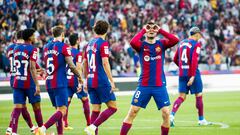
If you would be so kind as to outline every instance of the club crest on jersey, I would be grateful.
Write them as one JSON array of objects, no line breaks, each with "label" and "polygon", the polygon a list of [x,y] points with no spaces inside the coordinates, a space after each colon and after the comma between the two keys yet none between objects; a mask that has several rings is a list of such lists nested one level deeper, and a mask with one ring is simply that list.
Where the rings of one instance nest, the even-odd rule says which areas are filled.
[{"label": "club crest on jersey", "polygon": [[145,57],[144,55],[144,60],[146,61],[150,61],[150,56],[146,55]]},{"label": "club crest on jersey", "polygon": [[161,51],[161,49],[158,45],[155,49],[155,50],[157,53]]}]

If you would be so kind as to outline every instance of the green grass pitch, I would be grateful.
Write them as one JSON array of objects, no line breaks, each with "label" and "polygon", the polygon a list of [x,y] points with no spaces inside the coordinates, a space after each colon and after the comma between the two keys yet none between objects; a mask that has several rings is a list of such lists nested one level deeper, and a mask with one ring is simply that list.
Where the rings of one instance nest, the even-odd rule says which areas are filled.
[{"label": "green grass pitch", "polygon": [[[187,100],[183,103],[175,118],[176,126],[170,129],[170,135],[240,135],[240,92],[221,92],[217,93],[205,93],[204,98],[205,116],[207,120],[214,122],[220,122],[229,125],[229,128],[219,128],[222,126],[218,125],[207,126],[201,127],[197,125],[197,111],[195,108],[195,100],[194,96],[189,96]],[[160,135],[160,127],[162,119],[161,116],[161,112],[157,110],[155,103],[151,100],[146,109],[142,109],[135,120],[132,128],[129,133],[129,135]],[[99,133],[101,135],[119,135],[120,128],[123,120],[127,113],[130,106],[131,96],[117,96],[118,112],[106,122],[100,126]],[[82,110],[82,105],[80,101],[74,98],[70,107],[69,116],[69,123],[74,129],[69,131],[65,131],[65,135],[86,135],[83,131],[85,127],[85,121]],[[8,126],[10,114],[12,109],[12,101],[0,101],[0,135],[4,135],[6,127]],[[44,99],[42,102],[42,111],[45,122],[54,111],[54,108],[51,107],[50,100]],[[18,133],[21,135],[30,135],[29,129],[23,119],[20,116]],[[172,104],[178,95],[170,95]],[[31,106],[28,106],[32,116],[33,122],[35,122]],[[54,126],[47,131],[56,131]],[[102,105],[105,106],[101,109],[104,109],[106,105]]]}]

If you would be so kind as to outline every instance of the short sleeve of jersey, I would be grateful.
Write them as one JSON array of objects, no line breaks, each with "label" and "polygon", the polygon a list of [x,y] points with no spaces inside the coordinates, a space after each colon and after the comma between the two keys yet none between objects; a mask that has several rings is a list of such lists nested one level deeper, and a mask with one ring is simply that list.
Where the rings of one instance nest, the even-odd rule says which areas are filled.
[{"label": "short sleeve of jersey", "polygon": [[76,62],[81,63],[82,63],[83,59],[82,57],[82,53],[81,52],[77,54],[76,57]]},{"label": "short sleeve of jersey", "polygon": [[34,61],[35,63],[37,60],[38,52],[37,48],[34,47],[31,54],[30,55],[30,60]]},{"label": "short sleeve of jersey", "polygon": [[62,50],[63,55],[66,56],[71,56],[71,49],[68,45],[64,44]]},{"label": "short sleeve of jersey", "polygon": [[101,46],[100,49],[100,53],[101,57],[109,57],[109,46],[108,42],[104,42]]}]

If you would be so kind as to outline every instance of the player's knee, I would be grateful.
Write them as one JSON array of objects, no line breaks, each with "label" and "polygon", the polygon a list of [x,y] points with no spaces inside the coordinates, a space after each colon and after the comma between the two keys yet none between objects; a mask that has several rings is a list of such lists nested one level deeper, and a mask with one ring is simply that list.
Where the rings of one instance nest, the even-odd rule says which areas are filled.
[{"label": "player's knee", "polygon": [[197,97],[195,98],[200,97],[202,96],[202,93],[198,93],[194,95]]},{"label": "player's knee", "polygon": [[39,102],[32,104],[33,110],[39,110],[40,108],[40,102]]},{"label": "player's knee", "polygon": [[135,117],[137,114],[139,110],[135,109],[131,109],[129,112],[129,117]]},{"label": "player's knee", "polygon": [[83,103],[85,101],[89,99],[86,97],[82,97],[81,101],[82,99]]},{"label": "player's knee", "polygon": [[67,107],[65,106],[61,106],[63,107],[59,107],[58,106],[57,111],[60,111],[64,117],[65,113],[66,114]]},{"label": "player's knee", "polygon": [[183,99],[183,101],[185,101],[187,97],[185,96],[187,95],[180,95],[179,97]]},{"label": "player's knee", "polygon": [[101,105],[99,105],[93,104],[92,107],[92,111],[101,111]]},{"label": "player's knee", "polygon": [[162,114],[164,118],[168,118],[170,115],[170,110],[168,109],[164,109],[163,111],[162,109]]},{"label": "player's knee", "polygon": [[15,108],[23,108],[23,105],[25,104],[15,104]]}]

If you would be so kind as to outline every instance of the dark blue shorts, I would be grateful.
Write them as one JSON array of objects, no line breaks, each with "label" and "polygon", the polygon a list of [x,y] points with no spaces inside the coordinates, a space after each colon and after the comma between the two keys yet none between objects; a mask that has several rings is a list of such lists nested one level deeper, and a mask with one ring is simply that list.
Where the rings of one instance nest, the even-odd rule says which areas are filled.
[{"label": "dark blue shorts", "polygon": [[114,93],[112,92],[111,91],[111,86],[106,86],[106,87],[90,88],[88,88],[88,93],[90,97],[90,100],[91,104],[97,104],[106,103],[110,101],[116,101],[116,98]]},{"label": "dark blue shorts", "polygon": [[84,97],[87,97],[88,95],[83,89],[82,87],[82,91],[78,93],[77,92],[77,87],[68,87],[68,97],[72,98],[75,92],[77,96],[80,100],[81,99]]},{"label": "dark blue shorts", "polygon": [[136,91],[132,99],[132,105],[137,106],[142,108],[146,108],[146,107],[149,102],[151,98],[152,97],[153,97],[158,108],[158,110],[165,106],[169,106],[170,104],[170,102],[168,94],[166,87],[167,86],[157,87],[150,87],[152,86],[146,87],[141,86],[137,87]]},{"label": "dark blue shorts", "polygon": [[53,106],[56,107],[68,106],[68,89],[65,87],[61,87],[63,88],[48,89],[47,91]]},{"label": "dark blue shorts", "polygon": [[23,89],[13,88],[13,94],[14,104],[26,104],[26,98],[28,98],[29,102],[30,103],[32,104],[37,103],[41,101],[40,95],[38,95],[34,96],[35,92],[36,92],[35,88],[25,89]]},{"label": "dark blue shorts", "polygon": [[13,89],[14,76],[11,76],[10,79],[10,85]]},{"label": "dark blue shorts", "polygon": [[191,93],[191,94],[195,94],[200,93],[203,91],[203,86],[201,76],[200,74],[197,74],[195,77],[193,84],[191,86],[187,86],[188,80],[189,82],[190,77],[179,77],[179,93],[184,93],[189,94],[189,90]]}]

